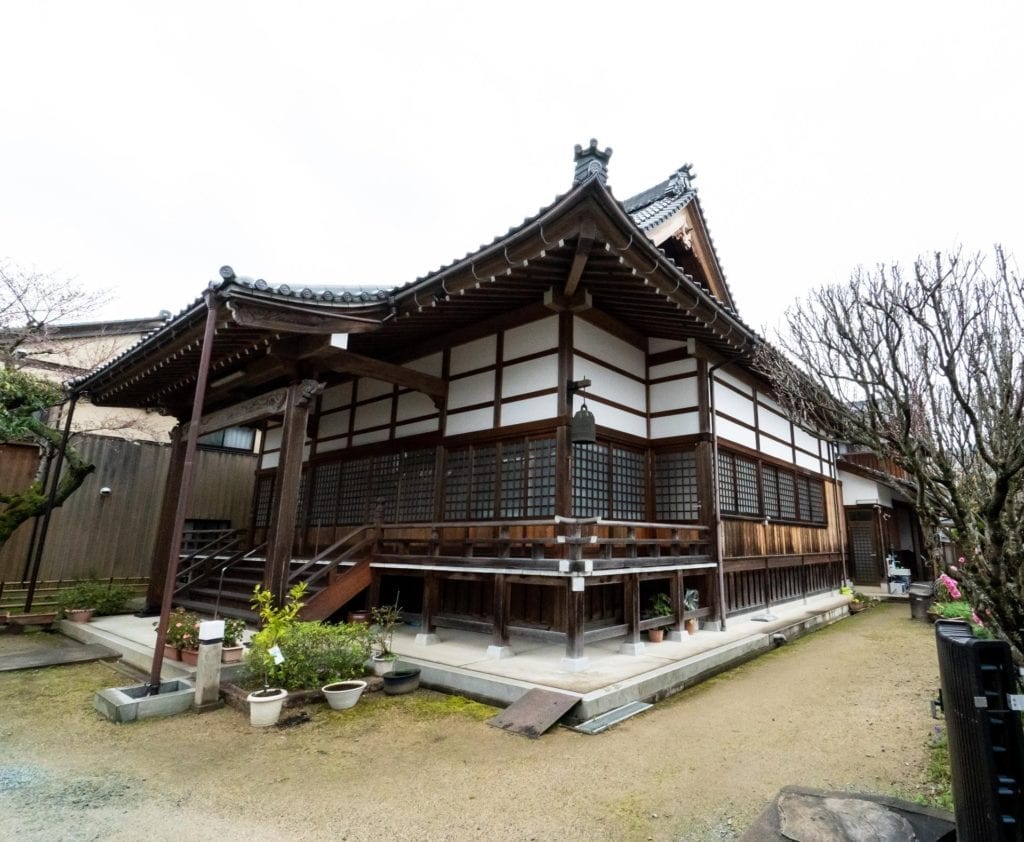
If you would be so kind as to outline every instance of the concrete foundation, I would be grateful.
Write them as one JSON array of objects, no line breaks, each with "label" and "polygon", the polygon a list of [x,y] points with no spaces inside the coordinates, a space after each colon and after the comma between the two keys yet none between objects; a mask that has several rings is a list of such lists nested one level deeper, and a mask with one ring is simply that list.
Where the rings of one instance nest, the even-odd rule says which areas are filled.
[{"label": "concrete foundation", "polygon": [[182,680],[161,681],[159,694],[152,696],[148,695],[148,685],[138,685],[116,688],[109,688],[97,692],[94,698],[94,708],[112,722],[131,722],[140,719],[172,715],[184,712],[192,706],[195,691],[191,683]]},{"label": "concrete foundation", "polygon": [[514,656],[514,652],[510,646],[488,645],[486,652],[486,657],[489,659],[499,659],[510,658]]},{"label": "concrete foundation", "polygon": [[586,657],[575,658],[565,657],[560,660],[560,669],[565,672],[576,673],[589,669],[590,665],[590,658]]},{"label": "concrete foundation", "polygon": [[416,646],[427,646],[440,643],[440,637],[435,633],[417,633],[414,642]]},{"label": "concrete foundation", "polygon": [[621,644],[620,653],[626,655],[638,656],[643,654],[645,650],[645,644],[641,642],[634,643],[629,642]]}]

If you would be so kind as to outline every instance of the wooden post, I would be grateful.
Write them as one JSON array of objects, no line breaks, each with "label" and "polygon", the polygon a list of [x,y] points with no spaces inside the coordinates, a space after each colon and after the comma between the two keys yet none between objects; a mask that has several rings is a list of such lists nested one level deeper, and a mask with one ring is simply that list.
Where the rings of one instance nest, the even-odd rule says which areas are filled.
[{"label": "wooden post", "polygon": [[435,633],[434,617],[436,613],[436,603],[437,585],[436,574],[432,572],[426,572],[424,577],[423,588],[423,596],[421,618],[421,629],[423,634],[430,635]]},{"label": "wooden post", "polygon": [[288,575],[297,516],[303,454],[310,400],[323,388],[323,384],[308,380],[291,384],[288,391],[284,414],[283,433],[267,542],[268,546],[267,561],[264,577],[264,587],[271,591],[277,604],[283,604],[288,588]]},{"label": "wooden post", "polygon": [[567,613],[566,644],[566,660],[579,664],[584,660],[584,591],[573,590],[574,577],[565,578],[566,587]]},{"label": "wooden post", "polygon": [[163,599],[164,587],[168,562],[167,549],[173,539],[173,532],[177,502],[180,495],[185,461],[186,441],[179,424],[171,433],[171,449],[163,497],[160,510],[151,564],[150,577],[146,598],[146,605],[142,613],[147,614],[158,613]]},{"label": "wooden post", "polygon": [[494,577],[493,608],[493,623],[492,646],[505,648],[509,646],[508,624],[509,606],[509,587],[506,575],[498,573]]},{"label": "wooden post", "polygon": [[645,649],[641,640],[640,621],[640,590],[638,574],[625,574],[623,578],[624,598],[624,609],[625,619],[629,626],[628,641],[621,647],[624,654],[639,654]]},{"label": "wooden post", "polygon": [[683,570],[676,570],[670,581],[670,596],[673,608],[673,622],[668,632],[669,640],[682,640],[685,630],[684,612],[685,608],[683,602],[685,595],[685,579]]}]

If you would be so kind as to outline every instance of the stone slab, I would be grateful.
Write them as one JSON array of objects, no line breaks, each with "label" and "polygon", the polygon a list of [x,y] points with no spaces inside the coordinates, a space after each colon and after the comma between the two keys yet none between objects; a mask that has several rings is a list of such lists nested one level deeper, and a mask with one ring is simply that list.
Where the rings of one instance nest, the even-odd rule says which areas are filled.
[{"label": "stone slab", "polygon": [[100,660],[118,660],[121,654],[100,644],[77,645],[68,644],[56,647],[41,647],[35,650],[0,656],[0,672],[88,662]]},{"label": "stone slab", "polygon": [[538,738],[580,701],[577,696],[534,688],[530,690],[496,717],[488,720],[488,724],[501,729],[533,738]]}]

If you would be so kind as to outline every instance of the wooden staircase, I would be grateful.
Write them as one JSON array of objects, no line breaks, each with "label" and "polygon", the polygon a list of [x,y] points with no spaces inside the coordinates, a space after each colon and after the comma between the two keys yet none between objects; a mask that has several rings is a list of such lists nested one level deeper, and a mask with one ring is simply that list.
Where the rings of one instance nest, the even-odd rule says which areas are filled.
[{"label": "wooden staircase", "polygon": [[[265,564],[264,544],[245,552],[239,546],[239,535],[225,535],[203,545],[180,562],[178,582],[173,603],[202,616],[241,618],[248,623],[257,624],[258,618],[251,605],[254,589],[264,581]],[[372,540],[370,527],[360,527],[311,559],[293,561],[288,581],[288,588],[305,581],[308,587],[300,615],[302,620],[325,620],[366,589],[372,581],[370,554]]]}]

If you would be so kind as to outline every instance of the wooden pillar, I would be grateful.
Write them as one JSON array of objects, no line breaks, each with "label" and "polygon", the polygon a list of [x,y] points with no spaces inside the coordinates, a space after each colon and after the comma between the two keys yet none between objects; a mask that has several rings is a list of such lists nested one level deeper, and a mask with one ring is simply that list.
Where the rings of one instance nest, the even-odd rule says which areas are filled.
[{"label": "wooden pillar", "polygon": [[182,428],[179,424],[171,433],[171,448],[168,468],[158,522],[150,569],[150,578],[146,598],[145,614],[154,614],[159,612],[163,597],[168,561],[167,549],[172,542],[177,502],[180,495],[185,461],[186,439],[181,433]]},{"label": "wooden pillar", "polygon": [[437,583],[436,572],[425,572],[423,587],[423,596],[421,618],[421,633],[429,635],[435,633],[436,629],[434,622],[434,617],[437,611]]},{"label": "wooden pillar", "polygon": [[494,579],[493,606],[493,623],[492,646],[505,648],[509,646],[508,622],[509,614],[509,598],[510,588],[505,574],[495,574]]},{"label": "wooden pillar", "polygon": [[624,578],[624,604],[625,618],[629,626],[628,643],[635,646],[642,645],[640,626],[640,591],[638,574],[626,574]]},{"label": "wooden pillar", "polygon": [[566,658],[571,660],[578,661],[584,658],[584,591],[573,589],[574,578],[565,579],[567,607],[566,616]]},{"label": "wooden pillar", "polygon": [[323,388],[323,384],[307,380],[291,384],[289,388],[284,411],[283,434],[267,542],[268,546],[267,561],[264,577],[264,587],[270,590],[279,605],[283,603],[288,589],[288,575],[297,516],[303,455],[310,401]]},{"label": "wooden pillar", "polygon": [[684,616],[685,579],[683,570],[676,570],[670,581],[670,596],[673,608],[673,622],[668,632],[670,640],[681,640],[685,629]]}]

